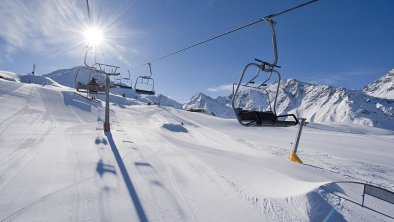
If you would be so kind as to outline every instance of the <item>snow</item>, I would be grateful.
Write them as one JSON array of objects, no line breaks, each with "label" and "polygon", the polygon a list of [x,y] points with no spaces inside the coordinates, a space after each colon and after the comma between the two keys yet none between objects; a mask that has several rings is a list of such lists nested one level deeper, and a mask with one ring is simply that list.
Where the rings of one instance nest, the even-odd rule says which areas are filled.
[{"label": "snow", "polygon": [[0,78],[5,79],[11,81],[17,81],[18,83],[19,79],[19,76],[15,73],[7,71],[4,71],[0,70]]},{"label": "snow", "polygon": [[[248,128],[240,126],[236,120],[189,112],[171,107],[147,105],[139,98],[133,98],[131,94],[124,99],[118,92],[111,95],[111,132],[105,134],[102,129],[104,110],[102,105],[76,95],[70,88],[51,85],[27,84],[0,79],[0,150],[0,221],[393,221],[394,206],[368,196],[362,208],[360,197],[363,188],[354,184],[338,184],[330,182],[348,180],[372,183],[394,192],[394,151],[394,131],[354,124],[350,121],[339,123],[311,123],[304,128],[298,154],[305,164],[297,164],[288,160],[291,145],[297,132],[297,127],[283,128]],[[352,91],[326,88],[326,93],[336,98],[349,98],[332,103],[338,111],[340,106],[351,107],[361,99]],[[317,86],[297,87],[297,82],[292,81],[294,93],[303,88],[313,92]],[[368,98],[374,101],[371,106],[386,107],[385,101]]]}]

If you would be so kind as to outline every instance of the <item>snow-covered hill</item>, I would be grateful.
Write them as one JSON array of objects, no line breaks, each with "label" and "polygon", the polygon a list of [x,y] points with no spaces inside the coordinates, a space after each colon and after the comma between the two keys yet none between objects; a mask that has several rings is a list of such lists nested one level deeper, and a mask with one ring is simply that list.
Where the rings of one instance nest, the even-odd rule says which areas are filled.
[{"label": "snow-covered hill", "polygon": [[[48,74],[47,74],[42,75],[51,79],[64,86],[70,87],[71,88],[75,88],[75,75],[76,77],[78,71],[81,67],[82,66],[78,66],[70,69],[63,69],[57,70]],[[82,68],[81,73],[79,77],[79,79],[83,81],[87,81],[89,77],[91,72],[89,70],[85,69]]]},{"label": "snow-covered hill", "polygon": [[392,69],[385,75],[379,79],[369,84],[363,88],[363,91],[367,94],[376,97],[394,100],[394,69]]},{"label": "snow-covered hill", "polygon": [[[331,86],[310,84],[293,79],[282,80],[278,97],[276,111],[278,114],[285,113],[292,113],[299,117],[307,118],[307,121],[319,123],[329,122],[352,123],[371,126],[394,130],[394,100],[378,98],[366,94],[359,90],[351,90]],[[200,108],[204,108],[208,110],[215,110],[216,115],[222,117],[234,117],[228,114],[230,111],[232,95],[225,97],[220,97],[215,99],[205,96],[195,96],[187,103],[187,107]],[[260,91],[247,89],[240,92],[235,102],[236,106],[247,109],[258,110],[270,110],[267,94]],[[276,84],[267,85],[267,92],[272,101],[272,105],[276,90]],[[381,82],[387,82],[387,79]]]}]

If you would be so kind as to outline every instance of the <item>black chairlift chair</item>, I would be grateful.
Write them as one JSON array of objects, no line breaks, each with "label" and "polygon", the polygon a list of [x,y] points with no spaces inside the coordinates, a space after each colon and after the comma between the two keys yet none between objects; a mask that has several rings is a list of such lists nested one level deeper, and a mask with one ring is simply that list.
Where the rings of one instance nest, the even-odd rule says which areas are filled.
[{"label": "black chairlift chair", "polygon": [[[281,77],[279,72],[274,68],[281,68],[276,65],[278,57],[277,52],[276,35],[274,27],[275,23],[270,17],[265,20],[269,23],[271,29],[274,54],[274,61],[272,64],[256,59],[256,62],[250,63],[245,67],[241,75],[239,82],[233,85],[233,90],[232,107],[236,115],[237,119],[239,123],[245,126],[277,127],[283,127],[294,126],[298,124],[299,122],[297,118],[294,114],[287,114],[277,115],[276,110],[276,106],[278,94],[279,93]],[[263,91],[267,94],[270,106],[270,111],[264,111],[246,110],[236,106],[235,101],[240,93],[240,86],[254,89],[255,90]],[[266,90],[266,84],[271,78],[273,72],[278,76],[276,91],[274,99],[273,106],[271,106],[272,101],[270,99],[267,91]],[[243,81],[244,76],[247,70],[252,67],[257,67],[257,73],[250,80],[245,83]],[[262,72],[268,72],[268,78],[257,86],[253,85]],[[292,120],[287,120],[289,116]]]},{"label": "black chairlift chair", "polygon": [[[148,76],[139,76],[136,80],[134,89],[137,94],[151,95],[155,95],[154,86],[154,80],[152,77],[152,72],[151,65],[149,62],[148,64],[150,71],[150,75]],[[147,87],[143,88],[144,84]]]}]

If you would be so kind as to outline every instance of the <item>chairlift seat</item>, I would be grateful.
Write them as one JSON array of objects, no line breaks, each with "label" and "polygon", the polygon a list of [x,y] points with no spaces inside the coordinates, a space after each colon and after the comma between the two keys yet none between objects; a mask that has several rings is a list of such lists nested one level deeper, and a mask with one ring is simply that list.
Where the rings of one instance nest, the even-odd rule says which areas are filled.
[{"label": "chairlift seat", "polygon": [[[238,108],[237,110],[236,108],[236,114],[239,121],[241,123],[246,126],[266,126],[283,127],[294,126],[298,124],[298,120],[295,116],[294,114],[289,114],[277,116],[271,111],[260,111],[242,110],[242,108]],[[281,117],[293,117],[295,121],[280,120]]]},{"label": "chairlift seat", "polygon": [[139,89],[135,89],[135,92],[139,94],[150,95],[155,95],[155,91],[145,90]]},{"label": "chairlift seat", "polygon": [[134,87],[123,84],[113,83],[114,86],[117,87],[128,89],[132,89]]},{"label": "chairlift seat", "polygon": [[88,87],[87,85],[80,82],[78,82],[77,85],[77,90],[80,91],[87,91]]}]

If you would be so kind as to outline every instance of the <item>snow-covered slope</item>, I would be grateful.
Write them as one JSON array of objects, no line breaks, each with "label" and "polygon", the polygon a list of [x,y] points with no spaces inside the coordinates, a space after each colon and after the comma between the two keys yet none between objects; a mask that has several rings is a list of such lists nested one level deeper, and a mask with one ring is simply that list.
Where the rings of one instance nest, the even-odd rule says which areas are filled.
[{"label": "snow-covered slope", "polygon": [[[276,111],[278,114],[287,113],[292,113],[299,117],[307,118],[307,121],[319,123],[329,122],[352,123],[377,127],[394,130],[394,100],[383,99],[368,95],[359,90],[351,90],[324,85],[316,85],[298,81],[294,79],[282,80],[277,102]],[[246,90],[242,90],[236,98],[235,103],[237,107],[254,110],[270,110],[267,93],[250,89]],[[232,94],[227,97],[220,97],[216,99],[209,98],[204,100],[197,96],[195,96],[187,103],[187,107],[200,108],[204,108],[210,110],[215,109],[215,115],[222,117],[233,117],[229,114],[231,105]],[[272,107],[277,85],[275,83],[267,86],[267,90]]]},{"label": "snow-covered slope", "polygon": [[363,91],[367,94],[376,97],[394,100],[394,69],[392,69],[385,75],[379,79],[369,84],[363,88]]},{"label": "snow-covered slope", "polygon": [[206,110],[207,113],[224,118],[235,118],[234,113],[232,109],[226,106],[226,105],[225,101],[216,100],[202,93],[197,93],[191,98],[189,102],[188,102],[183,105],[183,109],[187,110],[194,109],[202,109]]},{"label": "snow-covered slope", "polygon": [[367,196],[362,208],[361,201],[362,187],[354,184],[342,185],[330,181],[349,180],[373,183],[390,190],[394,190],[393,144],[394,136],[392,131],[354,125],[311,124],[304,128],[298,154],[306,165],[289,162],[288,156],[297,128],[248,128],[240,126],[235,119],[224,119],[166,107],[139,105],[112,94],[110,112],[111,132],[104,133],[102,129],[104,114],[102,105],[75,95],[69,88],[18,83],[0,80],[0,163],[0,221],[172,221],[339,221],[392,221],[394,206]]}]

